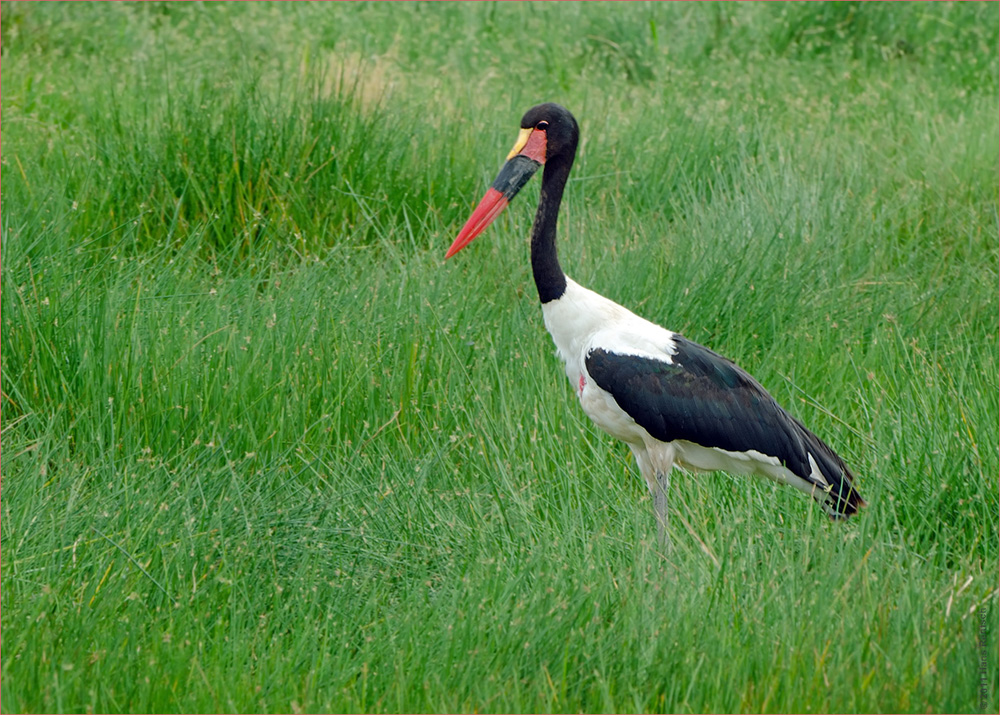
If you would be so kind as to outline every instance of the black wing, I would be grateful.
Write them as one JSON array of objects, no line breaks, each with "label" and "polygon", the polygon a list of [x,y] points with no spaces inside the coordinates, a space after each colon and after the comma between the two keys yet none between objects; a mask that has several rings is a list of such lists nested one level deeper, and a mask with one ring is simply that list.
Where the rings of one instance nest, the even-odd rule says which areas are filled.
[{"label": "black wing", "polygon": [[658,359],[619,354],[600,348],[589,350],[585,367],[595,383],[613,396],[617,404],[656,439],[663,441],[684,440],[706,447],[736,452],[756,451],[776,458],[794,474],[812,483],[809,456],[813,458],[831,487],[830,507],[847,517],[865,504],[852,485],[853,476],[841,458],[800,422],[785,411],[755,379],[731,361],[674,333],[673,339],[675,350],[670,363]]}]

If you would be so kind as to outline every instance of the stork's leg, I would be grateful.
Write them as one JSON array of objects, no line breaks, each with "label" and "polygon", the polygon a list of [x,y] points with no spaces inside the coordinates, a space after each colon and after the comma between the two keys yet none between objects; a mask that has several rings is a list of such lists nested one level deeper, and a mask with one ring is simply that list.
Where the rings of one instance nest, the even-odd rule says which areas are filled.
[{"label": "stork's leg", "polygon": [[675,460],[674,447],[666,442],[653,445],[629,444],[635,457],[641,473],[652,495],[657,526],[658,542],[662,549],[667,550],[671,544],[667,530],[668,522],[668,504],[667,504],[671,470]]},{"label": "stork's leg", "polygon": [[655,485],[652,485],[654,507],[657,523],[658,540],[661,547],[666,551],[670,546],[670,538],[667,531],[668,519],[668,493],[670,481],[670,473],[669,469],[665,471],[657,471],[655,477]]}]

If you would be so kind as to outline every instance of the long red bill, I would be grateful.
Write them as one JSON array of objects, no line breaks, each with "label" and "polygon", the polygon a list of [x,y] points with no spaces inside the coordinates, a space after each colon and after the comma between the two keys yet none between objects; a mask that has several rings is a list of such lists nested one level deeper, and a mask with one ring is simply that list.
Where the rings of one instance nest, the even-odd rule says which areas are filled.
[{"label": "long red bill", "polygon": [[[514,156],[506,162],[490,188],[472,214],[446,254],[445,258],[449,258],[467,245],[487,227],[504,209],[542,164],[541,162],[523,153]],[[544,132],[534,132],[544,137]],[[535,142],[543,147],[544,142]]]},{"label": "long red bill", "polygon": [[449,258],[466,246],[488,226],[507,206],[510,201],[499,191],[491,186],[486,193],[461,230],[444,257]]}]

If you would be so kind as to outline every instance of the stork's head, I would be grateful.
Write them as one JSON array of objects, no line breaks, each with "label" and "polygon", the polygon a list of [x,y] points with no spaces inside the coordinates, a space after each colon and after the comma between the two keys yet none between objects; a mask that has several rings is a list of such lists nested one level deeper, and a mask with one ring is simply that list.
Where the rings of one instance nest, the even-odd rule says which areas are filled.
[{"label": "stork's head", "polygon": [[477,236],[500,214],[519,191],[542,165],[561,165],[567,172],[575,156],[579,133],[576,121],[570,112],[558,104],[544,103],[529,109],[522,118],[518,139],[507,157],[507,161],[490,188],[470,217],[447,252],[445,258],[449,258],[467,245]]}]

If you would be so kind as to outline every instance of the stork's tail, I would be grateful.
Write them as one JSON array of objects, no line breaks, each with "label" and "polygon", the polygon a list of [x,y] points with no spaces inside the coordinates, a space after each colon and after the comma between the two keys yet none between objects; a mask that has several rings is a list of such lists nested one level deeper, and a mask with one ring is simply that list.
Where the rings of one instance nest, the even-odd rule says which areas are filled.
[{"label": "stork's tail", "polygon": [[845,519],[857,513],[866,503],[854,485],[854,476],[841,458],[823,442],[814,437],[817,449],[810,449],[807,454],[812,471],[808,479],[816,486],[812,496],[832,519]]},{"label": "stork's tail", "polygon": [[863,507],[867,505],[852,483],[853,476],[846,469],[842,477],[839,481],[839,485],[831,482],[829,490],[818,490],[814,497],[821,505],[829,516],[833,519],[845,519],[855,514]]}]

